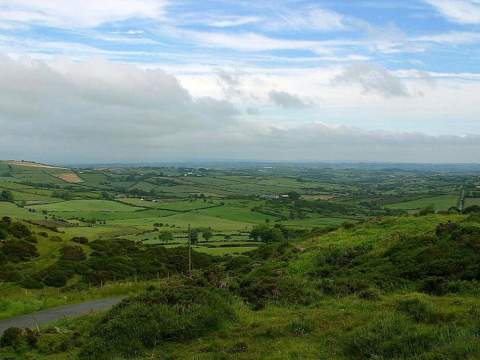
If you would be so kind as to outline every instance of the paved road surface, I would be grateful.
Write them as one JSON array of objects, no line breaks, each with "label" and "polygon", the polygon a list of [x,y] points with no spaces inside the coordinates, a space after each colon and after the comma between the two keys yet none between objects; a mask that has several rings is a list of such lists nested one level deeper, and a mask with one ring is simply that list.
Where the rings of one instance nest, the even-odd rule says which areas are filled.
[{"label": "paved road surface", "polygon": [[37,323],[41,326],[42,325],[59,320],[66,317],[73,317],[87,314],[93,311],[106,310],[110,308],[121,301],[123,297],[112,297],[114,298],[109,298],[85,302],[83,303],[68,305],[44,310],[34,313],[20,316],[3,320],[0,320],[0,336],[7,329],[10,327],[29,328],[35,328]]}]

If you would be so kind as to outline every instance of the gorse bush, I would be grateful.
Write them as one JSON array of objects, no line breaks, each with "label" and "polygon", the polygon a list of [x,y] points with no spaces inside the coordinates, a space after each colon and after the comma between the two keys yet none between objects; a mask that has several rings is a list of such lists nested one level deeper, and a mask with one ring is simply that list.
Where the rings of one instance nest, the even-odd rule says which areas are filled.
[{"label": "gorse bush", "polygon": [[110,311],[100,322],[93,332],[89,344],[82,350],[81,359],[110,359],[118,357],[139,357],[148,349],[161,346],[163,342],[182,341],[192,339],[219,328],[228,321],[234,320],[235,316],[227,293],[217,289],[186,286],[179,286],[150,291],[138,297],[125,300]]},{"label": "gorse bush", "polygon": [[384,248],[370,245],[364,245],[353,247],[334,247],[323,250],[316,255],[314,262],[314,269],[310,276],[322,279],[322,289],[326,294],[347,295],[361,291],[369,287],[376,287],[389,291],[401,288],[408,288],[436,295],[460,291],[459,284],[466,281],[480,281],[480,228],[475,226],[463,226],[452,223],[446,223],[438,226],[434,234],[429,234],[416,237],[400,236],[387,244]]},{"label": "gorse bush", "polygon": [[[114,240],[99,240],[88,243],[93,250],[87,262],[89,270],[85,275],[87,281],[93,283],[99,283],[109,281],[122,279],[135,276],[140,279],[151,279],[164,276],[175,273],[184,273],[188,271],[188,249],[185,247],[171,248],[157,247],[148,247],[139,245],[132,241],[116,239]],[[192,264],[194,269],[203,269],[213,264],[214,260],[212,256],[192,251]]]}]

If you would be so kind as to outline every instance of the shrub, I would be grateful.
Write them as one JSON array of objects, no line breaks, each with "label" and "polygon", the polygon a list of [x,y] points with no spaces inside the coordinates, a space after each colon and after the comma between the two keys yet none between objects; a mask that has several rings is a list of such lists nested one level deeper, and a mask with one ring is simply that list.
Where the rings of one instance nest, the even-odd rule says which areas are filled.
[{"label": "shrub", "polygon": [[433,276],[429,277],[428,277],[421,281],[419,288],[419,290],[428,294],[438,296],[446,294],[448,291],[447,285],[445,280],[441,277]]},{"label": "shrub", "polygon": [[81,246],[65,246],[60,250],[61,252],[61,260],[72,261],[81,261],[86,259],[86,256]]},{"label": "shrub", "polygon": [[18,350],[23,347],[30,347],[30,348],[35,346],[37,341],[37,333],[29,329],[23,329],[15,327],[11,327],[6,329],[0,339],[0,347],[7,347],[9,346],[16,350]]},{"label": "shrub", "polygon": [[65,286],[68,280],[68,276],[66,275],[64,271],[58,270],[54,270],[52,271],[48,271],[45,276],[43,280],[44,284],[48,286],[60,288]]},{"label": "shrub", "polygon": [[2,252],[3,252],[9,261],[17,262],[26,261],[34,257],[38,257],[38,253],[35,245],[29,243],[22,240],[11,240],[4,243],[2,248]]},{"label": "shrub", "polygon": [[376,301],[380,300],[380,294],[378,290],[373,288],[368,288],[363,290],[362,290],[357,293],[357,296],[361,299],[372,301]]},{"label": "shrub", "polygon": [[26,237],[22,240],[35,244],[39,242],[38,241],[37,238],[33,235],[30,235]]},{"label": "shrub", "polygon": [[76,345],[75,337],[72,337],[72,334],[46,333],[40,336],[37,342],[38,351],[44,354],[49,355],[60,353],[67,351]]},{"label": "shrub", "polygon": [[473,205],[464,209],[463,212],[465,214],[480,213],[480,206],[478,205]]},{"label": "shrub", "polygon": [[51,237],[50,236],[50,241],[57,242],[61,242],[63,241],[62,238],[56,235],[55,235]]},{"label": "shrub", "polygon": [[141,357],[145,350],[165,342],[192,339],[210,331],[220,328],[225,322],[234,318],[229,300],[225,292],[215,289],[180,286],[150,291],[138,297],[125,300],[110,311],[94,329],[90,341],[81,353],[81,359],[110,359],[120,357]]},{"label": "shrub", "polygon": [[0,345],[1,347],[5,347],[10,346],[14,348],[18,348],[21,344],[23,339],[23,330],[19,328],[15,327],[11,327],[7,329],[6,329],[0,339]]},{"label": "shrub", "polygon": [[88,238],[80,236],[76,236],[71,239],[72,242],[75,242],[81,244],[87,244],[89,242]]},{"label": "shrub", "polygon": [[276,277],[270,276],[257,276],[244,281],[240,283],[240,295],[246,300],[257,308],[262,308],[269,299],[273,299],[278,297],[280,293],[279,285],[279,281]]},{"label": "shrub", "polygon": [[23,279],[21,283],[21,286],[27,289],[41,289],[44,287],[43,283],[39,280],[31,277],[27,277]]},{"label": "shrub", "polygon": [[15,237],[21,239],[19,238],[24,238],[29,236],[32,235],[30,230],[27,226],[23,224],[18,222],[13,222],[9,227],[8,231]]}]

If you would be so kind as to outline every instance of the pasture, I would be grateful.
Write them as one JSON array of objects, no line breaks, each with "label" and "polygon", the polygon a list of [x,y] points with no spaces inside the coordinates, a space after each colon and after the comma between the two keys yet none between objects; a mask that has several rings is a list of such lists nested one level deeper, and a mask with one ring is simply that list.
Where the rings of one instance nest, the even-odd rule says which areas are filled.
[{"label": "pasture", "polygon": [[142,208],[128,205],[113,201],[101,200],[73,200],[69,201],[65,201],[48,204],[36,205],[31,207],[39,211],[44,211],[75,212],[87,212],[91,211],[106,212],[129,212],[138,210],[142,210]]},{"label": "pasture", "polygon": [[395,203],[386,205],[385,208],[404,210],[416,210],[432,206],[435,210],[439,211],[444,210],[448,210],[450,207],[457,206],[459,196],[456,193],[451,195],[443,195],[431,197],[427,197],[414,200]]},{"label": "pasture", "polygon": [[465,201],[465,207],[473,206],[475,205],[480,206],[480,198],[466,198]]},{"label": "pasture", "polygon": [[[437,210],[444,210],[457,205],[459,178],[402,171],[379,171],[374,174],[365,170],[305,167],[283,166],[224,168],[148,167],[76,168],[70,169],[34,163],[0,162],[0,191],[10,191],[15,203],[0,202],[0,215],[29,220],[67,221],[75,226],[60,227],[67,237],[86,236],[91,240],[120,237],[157,245],[160,232],[171,231],[179,242],[189,227],[194,229],[211,228],[215,241],[224,240],[224,234],[246,234],[255,226],[280,224],[292,229],[308,229],[340,226],[345,223],[383,214],[388,209],[407,212],[424,208],[431,205]],[[449,195],[428,195],[432,188]],[[288,193],[296,193],[299,200],[289,199]],[[467,198],[466,206],[476,203],[476,199]],[[233,241],[245,241],[245,238],[232,236]],[[220,253],[226,250],[222,246],[221,250],[207,250]]]}]

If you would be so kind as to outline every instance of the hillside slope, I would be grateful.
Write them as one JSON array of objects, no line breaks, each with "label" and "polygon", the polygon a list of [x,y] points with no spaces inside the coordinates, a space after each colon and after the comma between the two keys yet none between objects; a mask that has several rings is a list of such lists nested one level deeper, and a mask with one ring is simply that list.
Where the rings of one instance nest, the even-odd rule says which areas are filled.
[{"label": "hillside slope", "polygon": [[[70,358],[93,359],[130,358],[191,359],[194,353],[196,359],[476,359],[480,357],[479,329],[480,325],[480,306],[478,281],[480,277],[480,220],[477,215],[431,215],[420,217],[405,216],[375,219],[301,240],[269,244],[243,256],[227,257],[194,274],[192,278],[173,278],[159,282],[143,295],[124,301],[105,315],[90,316],[57,324],[57,330],[46,330],[32,336],[36,345],[26,345],[26,335],[20,336],[18,342],[3,347],[2,353],[17,356],[35,355],[39,358]],[[68,340],[65,335],[72,332],[78,334],[75,341]],[[129,329],[128,339],[118,329]]]}]

